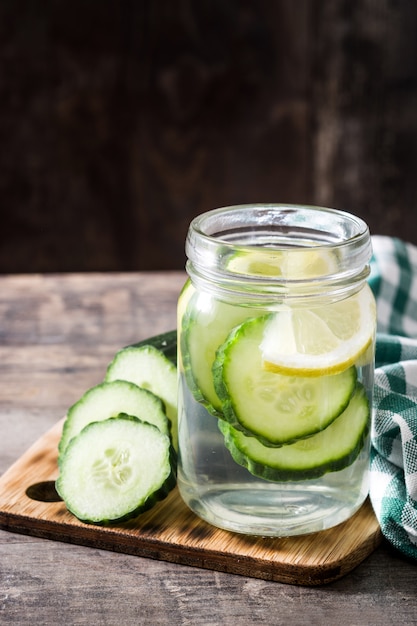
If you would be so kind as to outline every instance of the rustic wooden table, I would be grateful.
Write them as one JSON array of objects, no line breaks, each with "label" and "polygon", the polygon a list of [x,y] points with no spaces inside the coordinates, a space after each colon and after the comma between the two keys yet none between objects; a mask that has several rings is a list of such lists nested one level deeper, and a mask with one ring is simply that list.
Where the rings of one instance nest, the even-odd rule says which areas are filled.
[{"label": "rustic wooden table", "polygon": [[[20,624],[135,624],[250,625],[258,623],[285,624],[319,624],[360,625],[417,624],[416,566],[402,557],[384,543],[356,568],[341,579],[322,587],[302,587],[213,571],[0,531],[0,622]],[[120,347],[176,327],[175,304],[185,276],[182,272],[158,273],[44,275],[0,276],[0,475],[22,455],[25,450],[55,424],[87,388],[101,381],[107,364]]]}]

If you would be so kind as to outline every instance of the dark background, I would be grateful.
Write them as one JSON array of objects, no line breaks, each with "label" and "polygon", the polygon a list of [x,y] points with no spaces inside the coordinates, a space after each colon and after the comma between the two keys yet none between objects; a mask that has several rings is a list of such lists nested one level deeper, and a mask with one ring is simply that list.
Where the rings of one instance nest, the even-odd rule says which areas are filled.
[{"label": "dark background", "polygon": [[395,235],[417,245],[417,2],[411,0],[74,0],[0,0],[0,272],[183,269],[184,241],[190,219],[203,211],[228,204],[254,202],[292,202],[334,206],[360,215],[367,221],[373,234]]}]

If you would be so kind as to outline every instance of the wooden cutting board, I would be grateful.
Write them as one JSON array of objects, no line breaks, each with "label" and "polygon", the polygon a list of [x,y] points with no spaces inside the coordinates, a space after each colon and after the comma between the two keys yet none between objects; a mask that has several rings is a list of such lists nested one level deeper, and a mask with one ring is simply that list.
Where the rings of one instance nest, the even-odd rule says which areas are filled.
[{"label": "wooden cutting board", "polygon": [[58,501],[53,482],[57,476],[57,447],[62,428],[62,420],[34,444],[0,479],[0,527],[8,531],[104,549],[204,568],[286,583],[309,586],[325,584],[344,576],[366,558],[379,544],[382,538],[378,523],[368,500],[353,518],[335,528],[304,536],[285,538],[265,538],[242,535],[220,530],[199,519],[183,503],[176,489],[163,501],[133,521],[110,527],[101,527],[82,523],[69,513],[62,501]]}]

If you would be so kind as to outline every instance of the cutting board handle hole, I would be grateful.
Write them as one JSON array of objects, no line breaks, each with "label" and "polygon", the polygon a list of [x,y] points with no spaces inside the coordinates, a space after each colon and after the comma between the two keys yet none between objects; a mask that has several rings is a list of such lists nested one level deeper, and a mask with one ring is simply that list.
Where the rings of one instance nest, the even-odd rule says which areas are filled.
[{"label": "cutting board handle hole", "polygon": [[44,481],[33,484],[26,489],[26,494],[30,499],[43,502],[57,502],[62,500],[58,494],[55,488],[55,481]]}]

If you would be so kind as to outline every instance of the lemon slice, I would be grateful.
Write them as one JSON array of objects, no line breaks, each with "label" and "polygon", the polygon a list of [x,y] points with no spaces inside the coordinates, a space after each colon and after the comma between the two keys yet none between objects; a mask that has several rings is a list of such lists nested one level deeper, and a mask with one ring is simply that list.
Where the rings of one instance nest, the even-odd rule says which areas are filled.
[{"label": "lemon slice", "polygon": [[337,259],[335,253],[325,249],[300,248],[284,250],[275,250],[271,248],[266,247],[255,249],[238,251],[228,259],[227,269],[237,274],[253,276],[272,277],[278,277],[288,280],[301,280],[324,276],[334,273],[337,268]]},{"label": "lemon slice", "polygon": [[319,376],[339,373],[356,363],[369,349],[372,345],[376,324],[375,301],[369,286],[365,285],[361,291],[346,299],[325,306],[310,308],[299,308],[285,307],[274,315],[265,330],[261,346],[264,369],[281,374],[304,376]]}]

